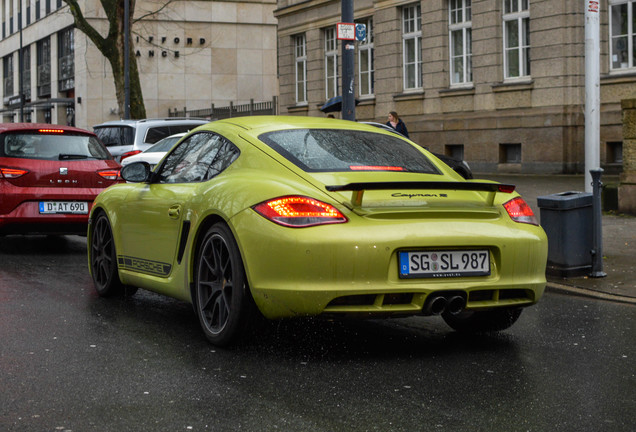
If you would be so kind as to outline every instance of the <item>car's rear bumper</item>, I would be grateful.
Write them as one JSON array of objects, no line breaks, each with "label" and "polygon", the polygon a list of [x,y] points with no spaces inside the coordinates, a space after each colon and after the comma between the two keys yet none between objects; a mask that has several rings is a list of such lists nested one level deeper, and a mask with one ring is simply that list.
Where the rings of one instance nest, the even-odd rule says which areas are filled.
[{"label": "car's rear bumper", "polygon": [[[39,209],[39,201],[28,201],[22,203],[8,214],[0,214],[0,235],[13,234],[75,234],[86,235],[88,220],[88,214],[40,214]],[[73,197],[72,199],[66,198],[59,201],[87,201],[89,212],[93,204],[92,200]]]},{"label": "car's rear bumper", "polygon": [[[269,318],[321,314],[404,315],[420,313],[430,293],[459,293],[466,299],[466,309],[527,306],[536,303],[542,295],[546,284],[547,238],[539,226],[515,223],[506,218],[486,220],[454,220],[428,219],[420,222],[393,220],[368,220],[358,223],[352,220],[345,224],[296,229],[280,227],[247,210],[233,220],[252,294],[262,313]],[[401,279],[399,275],[398,254],[400,250],[444,250],[448,249],[486,249],[490,250],[491,274],[487,276]]]}]

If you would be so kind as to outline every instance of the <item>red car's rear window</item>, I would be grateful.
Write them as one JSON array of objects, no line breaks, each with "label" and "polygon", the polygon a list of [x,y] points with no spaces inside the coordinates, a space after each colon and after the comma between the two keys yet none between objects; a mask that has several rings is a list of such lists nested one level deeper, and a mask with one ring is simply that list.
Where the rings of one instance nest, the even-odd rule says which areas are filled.
[{"label": "red car's rear window", "polygon": [[102,160],[113,158],[95,136],[65,132],[61,133],[42,133],[35,131],[33,132],[7,133],[0,135],[0,157],[35,159],[42,160],[98,159]]}]

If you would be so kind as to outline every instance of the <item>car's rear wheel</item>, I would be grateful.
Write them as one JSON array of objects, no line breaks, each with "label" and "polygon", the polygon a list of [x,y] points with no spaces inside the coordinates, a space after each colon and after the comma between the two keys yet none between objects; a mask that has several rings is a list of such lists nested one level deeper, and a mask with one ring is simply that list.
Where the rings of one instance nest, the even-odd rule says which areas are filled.
[{"label": "car's rear wheel", "polygon": [[120,295],[133,295],[137,289],[123,285],[119,278],[116,257],[116,253],[111,226],[108,218],[105,213],[100,213],[93,222],[89,248],[90,252],[90,258],[91,272],[95,288],[99,295],[105,297]]},{"label": "car's rear wheel", "polygon": [[195,308],[204,332],[208,340],[216,345],[224,346],[236,341],[245,333],[256,313],[256,307],[250,294],[240,253],[230,229],[224,223],[217,223],[210,228],[203,238],[196,257],[195,302]]},{"label": "car's rear wheel", "polygon": [[448,312],[443,313],[442,316],[446,323],[452,328],[460,332],[467,333],[482,333],[502,331],[510,327],[517,321],[521,314],[522,308],[502,308],[484,311],[473,311],[465,310],[458,314],[452,314]]}]

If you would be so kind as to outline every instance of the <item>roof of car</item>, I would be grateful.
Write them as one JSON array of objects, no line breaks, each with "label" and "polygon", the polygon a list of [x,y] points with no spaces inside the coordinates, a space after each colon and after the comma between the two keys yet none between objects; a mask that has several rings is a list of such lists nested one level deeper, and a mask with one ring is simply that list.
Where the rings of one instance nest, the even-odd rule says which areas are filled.
[{"label": "roof of car", "polygon": [[125,119],[109,121],[93,126],[93,127],[116,126],[127,125],[134,126],[140,124],[151,123],[156,122],[154,123],[176,122],[188,124],[204,124],[210,121],[202,118],[178,117],[170,117],[168,118],[157,118],[139,119],[135,120],[131,119]]},{"label": "roof of car", "polygon": [[0,133],[11,131],[34,131],[46,129],[54,129],[67,131],[72,132],[94,135],[93,133],[87,130],[82,129],[70,126],[62,125],[58,125],[38,123],[0,123]]},{"label": "roof of car", "polygon": [[245,116],[241,117],[233,117],[215,121],[214,124],[223,123],[230,123],[248,130],[275,130],[301,128],[328,128],[331,126],[338,129],[351,129],[373,131],[381,131],[378,128],[364,124],[352,121],[320,117],[302,116]]}]

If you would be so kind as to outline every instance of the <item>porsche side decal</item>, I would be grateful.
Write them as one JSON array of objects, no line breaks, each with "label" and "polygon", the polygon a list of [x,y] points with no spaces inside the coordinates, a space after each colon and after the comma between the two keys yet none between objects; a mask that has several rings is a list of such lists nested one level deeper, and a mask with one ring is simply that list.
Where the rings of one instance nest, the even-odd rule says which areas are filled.
[{"label": "porsche side decal", "polygon": [[126,269],[147,274],[165,277],[169,275],[171,270],[171,264],[148,260],[141,258],[124,256],[118,255],[118,264],[119,268]]}]

